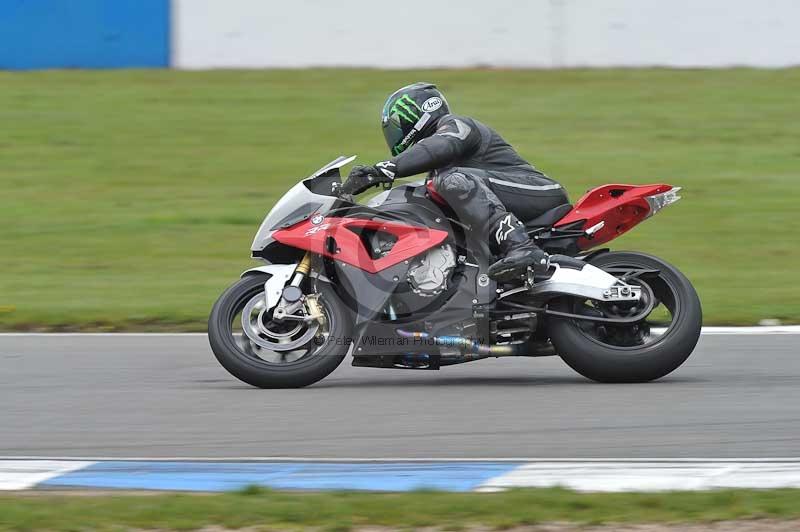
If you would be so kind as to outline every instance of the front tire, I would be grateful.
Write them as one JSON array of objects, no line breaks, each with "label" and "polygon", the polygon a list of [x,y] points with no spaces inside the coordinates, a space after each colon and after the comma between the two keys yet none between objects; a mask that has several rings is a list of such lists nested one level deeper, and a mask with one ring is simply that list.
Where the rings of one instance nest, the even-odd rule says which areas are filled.
[{"label": "front tire", "polygon": [[[651,335],[647,322],[626,327],[609,327],[586,321],[566,318],[547,318],[552,342],[558,353],[567,364],[583,376],[599,382],[643,382],[655,380],[669,374],[681,365],[693,351],[699,339],[702,322],[702,309],[697,293],[687,278],[673,266],[656,257],[634,252],[610,252],[590,260],[591,264],[605,270],[621,271],[627,268],[659,270],[657,277],[646,281],[656,289],[652,290],[668,308],[665,312],[671,319],[662,335]],[[553,302],[550,307],[561,312],[580,313],[577,299],[565,296]]]},{"label": "front tire", "polygon": [[[263,296],[264,284],[267,278],[262,275],[251,275],[243,278],[227,289],[216,302],[209,317],[208,332],[210,346],[220,364],[231,374],[246,383],[261,388],[295,388],[307,386],[320,380],[332,372],[344,359],[349,346],[345,339],[351,330],[351,322],[349,313],[328,283],[319,283],[317,289],[327,320],[328,330],[316,336],[303,346],[288,353],[279,351],[273,352],[254,345],[243,332],[235,330],[242,312],[248,308],[249,303]],[[268,354],[270,358],[260,355],[262,351]],[[303,350],[309,354],[296,355]]]}]

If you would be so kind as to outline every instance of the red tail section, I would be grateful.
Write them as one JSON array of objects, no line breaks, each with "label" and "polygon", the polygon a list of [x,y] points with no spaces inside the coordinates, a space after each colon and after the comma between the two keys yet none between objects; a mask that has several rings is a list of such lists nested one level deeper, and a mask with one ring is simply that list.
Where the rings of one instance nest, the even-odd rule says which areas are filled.
[{"label": "red tail section", "polygon": [[555,224],[557,227],[576,222],[584,221],[583,228],[587,229],[602,221],[605,225],[594,236],[591,240],[582,238],[578,241],[578,245],[582,250],[605,243],[623,234],[652,214],[650,205],[645,197],[669,191],[674,187],[666,184],[640,185],[608,184],[591,190],[581,197],[570,212]]}]

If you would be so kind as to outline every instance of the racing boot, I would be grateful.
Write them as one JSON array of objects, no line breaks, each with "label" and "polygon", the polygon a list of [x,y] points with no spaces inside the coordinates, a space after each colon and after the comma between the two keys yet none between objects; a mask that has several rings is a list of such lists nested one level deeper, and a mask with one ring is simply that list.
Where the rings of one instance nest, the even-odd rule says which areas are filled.
[{"label": "racing boot", "polygon": [[493,234],[498,246],[500,259],[489,267],[488,276],[496,281],[510,281],[518,278],[525,274],[528,267],[533,267],[534,275],[543,275],[549,268],[549,255],[536,245],[528,236],[523,224],[517,220],[513,214],[508,214],[500,220]]}]

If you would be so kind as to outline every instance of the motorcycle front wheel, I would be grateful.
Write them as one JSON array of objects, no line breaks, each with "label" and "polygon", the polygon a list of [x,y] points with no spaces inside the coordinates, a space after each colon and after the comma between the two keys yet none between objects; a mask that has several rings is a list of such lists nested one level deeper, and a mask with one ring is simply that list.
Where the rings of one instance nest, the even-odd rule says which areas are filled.
[{"label": "motorcycle front wheel", "polygon": [[[262,388],[296,388],[310,385],[326,377],[342,362],[349,348],[347,337],[351,330],[350,314],[328,283],[319,283],[314,293],[305,294],[314,299],[323,318],[318,320],[273,320],[271,311],[265,308],[264,284],[268,277],[261,275],[243,277],[223,293],[212,308],[208,324],[208,337],[211,348],[218,361],[232,375],[250,385]],[[308,308],[305,304],[299,312],[308,314]]]},{"label": "motorcycle front wheel", "polygon": [[591,259],[590,263],[628,282],[642,286],[642,300],[634,303],[605,303],[572,297],[563,297],[551,302],[550,309],[574,314],[607,318],[623,318],[643,313],[652,308],[648,315],[636,323],[620,325],[567,318],[548,317],[548,328],[552,342],[561,358],[576,371],[587,378],[600,382],[645,382],[661,378],[678,368],[691,354],[699,339],[702,322],[702,309],[697,293],[687,278],[673,266],[658,258],[637,252],[609,252]]}]

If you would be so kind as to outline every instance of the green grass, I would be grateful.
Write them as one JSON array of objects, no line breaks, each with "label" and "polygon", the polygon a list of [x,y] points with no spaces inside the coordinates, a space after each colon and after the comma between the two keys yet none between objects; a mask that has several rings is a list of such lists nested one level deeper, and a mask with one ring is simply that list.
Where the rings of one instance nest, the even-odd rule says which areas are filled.
[{"label": "green grass", "polygon": [[392,72],[355,70],[170,72],[152,71],[0,73],[0,329],[161,329],[202,330],[213,299],[249,265],[249,243],[263,215],[288,186],[339,154],[358,153],[365,163],[387,158],[377,116],[385,95],[401,84],[421,78],[439,83],[456,112],[472,115],[494,126],[532,162],[568,187],[574,201],[589,187],[610,182],[667,182],[684,187],[684,200],[620,239],[614,246],[650,251],[675,263],[693,280],[701,296],[707,324],[749,324],[765,317],[800,323],[800,286],[797,282],[800,184],[800,70],[734,70],[458,71]]},{"label": "green grass", "polygon": [[0,495],[0,530],[105,530],[125,528],[150,529],[196,529],[210,525],[234,528],[257,526],[275,529],[318,527],[324,530],[345,530],[361,526],[383,526],[410,529],[427,526],[447,527],[450,531],[478,524],[498,529],[555,521],[589,524],[635,522],[703,522],[757,518],[794,519],[800,517],[800,490],[737,490],[661,493],[656,494],[606,493],[581,494],[561,489],[529,489],[490,494],[429,492],[378,494],[346,492],[322,493],[287,493],[248,489],[239,493],[211,495],[172,494],[168,495],[116,495],[78,496],[41,494],[20,496]]}]

